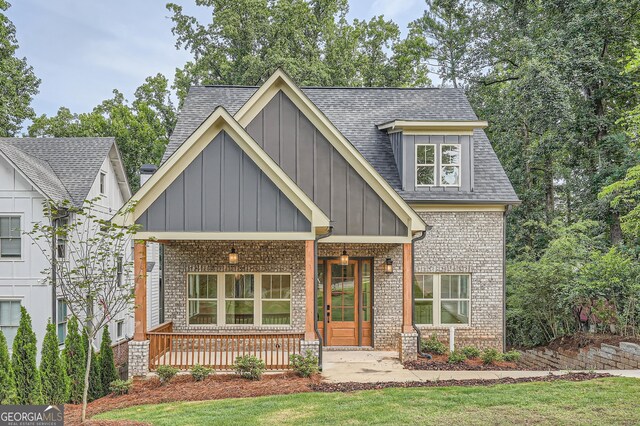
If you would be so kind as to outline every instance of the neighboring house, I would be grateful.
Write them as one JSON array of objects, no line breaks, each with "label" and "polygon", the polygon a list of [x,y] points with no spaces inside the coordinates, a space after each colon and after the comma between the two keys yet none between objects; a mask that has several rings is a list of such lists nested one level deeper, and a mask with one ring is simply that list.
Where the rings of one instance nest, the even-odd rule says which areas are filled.
[{"label": "neighboring house", "polygon": [[[43,271],[49,267],[48,261],[40,250],[24,232],[29,232],[35,222],[49,223],[43,208],[46,199],[58,202],[69,200],[76,206],[81,206],[84,200],[101,197],[97,204],[103,218],[111,218],[131,196],[121,157],[113,138],[0,138],[0,327],[8,340],[10,350],[20,318],[20,305],[24,306],[32,317],[33,328],[40,348],[46,331],[46,324],[53,315],[57,324],[60,344],[64,342],[68,313],[64,300],[52,294],[52,287],[44,283],[45,278]],[[133,324],[131,312],[126,312],[113,319],[109,324],[112,340],[116,342],[132,336]],[[59,255],[64,256],[64,249],[60,246]]]},{"label": "neighboring house", "polygon": [[453,326],[457,344],[504,349],[504,274],[505,218],[509,206],[519,201],[483,130],[487,123],[479,121],[461,89],[351,88],[299,88],[279,70],[260,87],[208,86],[190,88],[160,168],[132,199],[137,203],[132,220],[141,225],[138,239],[161,242],[164,248],[164,325],[153,330],[145,329],[145,243],[136,244],[137,305],[135,338],[130,344],[130,374],[143,374],[161,364],[173,364],[185,369],[197,362],[227,369],[237,354],[250,353],[264,358],[270,368],[284,368],[288,353],[334,347],[362,347],[398,351],[403,361],[417,356],[418,330],[425,336],[435,333],[446,339]]}]

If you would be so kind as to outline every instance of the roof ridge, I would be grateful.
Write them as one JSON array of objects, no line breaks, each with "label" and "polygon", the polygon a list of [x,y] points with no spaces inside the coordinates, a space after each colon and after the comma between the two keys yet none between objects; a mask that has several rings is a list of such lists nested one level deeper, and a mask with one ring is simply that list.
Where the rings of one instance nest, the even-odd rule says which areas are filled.
[{"label": "roof ridge", "polygon": [[[361,86],[301,86],[301,90],[310,89],[322,89],[367,90],[400,90],[404,91],[415,90],[421,91],[424,90],[446,90],[465,91],[461,88],[447,87],[435,87],[431,86],[427,87],[408,87],[386,86],[367,87]],[[254,89],[258,89],[262,86],[234,85],[210,84],[202,84],[200,85],[191,85],[190,88],[231,88]]]}]

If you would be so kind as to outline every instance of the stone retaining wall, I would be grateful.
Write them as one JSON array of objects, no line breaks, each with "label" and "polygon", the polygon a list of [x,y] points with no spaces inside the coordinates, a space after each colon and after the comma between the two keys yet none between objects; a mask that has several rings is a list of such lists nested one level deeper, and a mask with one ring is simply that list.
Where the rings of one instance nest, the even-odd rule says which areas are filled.
[{"label": "stone retaining wall", "polygon": [[522,367],[530,369],[543,370],[588,370],[592,369],[596,370],[611,369],[636,369],[640,368],[640,345],[626,342],[621,342],[618,347],[606,344],[602,344],[600,348],[593,347],[581,349],[578,353],[574,353],[566,351],[558,351],[547,349],[535,349],[523,351],[519,364]]}]

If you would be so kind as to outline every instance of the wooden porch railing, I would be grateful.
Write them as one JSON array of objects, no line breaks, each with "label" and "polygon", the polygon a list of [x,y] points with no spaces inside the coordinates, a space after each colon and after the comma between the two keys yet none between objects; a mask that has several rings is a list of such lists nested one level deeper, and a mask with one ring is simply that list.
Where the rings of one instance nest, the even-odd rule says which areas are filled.
[{"label": "wooden porch railing", "polygon": [[172,323],[165,323],[148,332],[146,337],[150,340],[149,353],[149,370],[154,370],[161,365],[170,365],[186,371],[197,364],[219,370],[231,370],[237,356],[254,355],[264,361],[267,369],[274,370],[282,370],[289,369],[289,354],[300,354],[300,341],[304,338],[304,334],[284,333],[258,334],[247,334],[243,335],[233,334],[203,333],[184,333],[172,332]]}]

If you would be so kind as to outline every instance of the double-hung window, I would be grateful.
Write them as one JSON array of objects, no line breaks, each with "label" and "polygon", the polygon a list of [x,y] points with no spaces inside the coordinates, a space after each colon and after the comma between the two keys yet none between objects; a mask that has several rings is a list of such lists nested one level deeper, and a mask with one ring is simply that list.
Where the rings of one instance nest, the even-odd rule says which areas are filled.
[{"label": "double-hung window", "polygon": [[224,305],[225,309],[225,324],[254,324],[255,313],[254,312],[255,278],[255,274],[225,274],[225,301]]},{"label": "double-hung window", "polygon": [[58,340],[60,345],[64,344],[66,338],[67,328],[67,324],[68,316],[67,305],[63,299],[57,299],[57,308],[56,312],[57,318],[57,330]]},{"label": "double-hung window", "polygon": [[12,348],[14,338],[15,338],[19,324],[21,315],[20,308],[21,304],[20,301],[14,300],[0,300],[0,328],[6,339],[9,350]]},{"label": "double-hung window", "polygon": [[20,216],[0,216],[0,259],[19,259],[21,256],[21,250],[22,246],[21,241]]},{"label": "double-hung window", "polygon": [[217,282],[218,275],[214,274],[195,274],[188,276],[188,321],[190,325],[195,325],[218,324],[217,310],[218,288]]},{"label": "double-hung window", "polygon": [[439,147],[441,152],[440,159],[440,184],[443,186],[459,186],[460,182],[461,146],[458,144],[444,144]]},{"label": "double-hung window", "polygon": [[280,275],[264,274],[261,281],[262,295],[262,325],[275,325],[290,324],[291,298],[291,277],[288,275]]},{"label": "double-hung window", "polygon": [[436,182],[436,145],[426,144],[428,145],[416,145],[416,186],[433,186]]},{"label": "double-hung window", "polygon": [[461,185],[461,144],[417,144],[416,149],[415,174],[417,187],[423,187],[440,186],[445,187],[449,186],[453,187],[457,187]]},{"label": "double-hung window", "polygon": [[470,275],[466,274],[416,274],[414,282],[414,319],[417,324],[426,325],[444,326],[455,325],[468,325],[470,321]]}]

